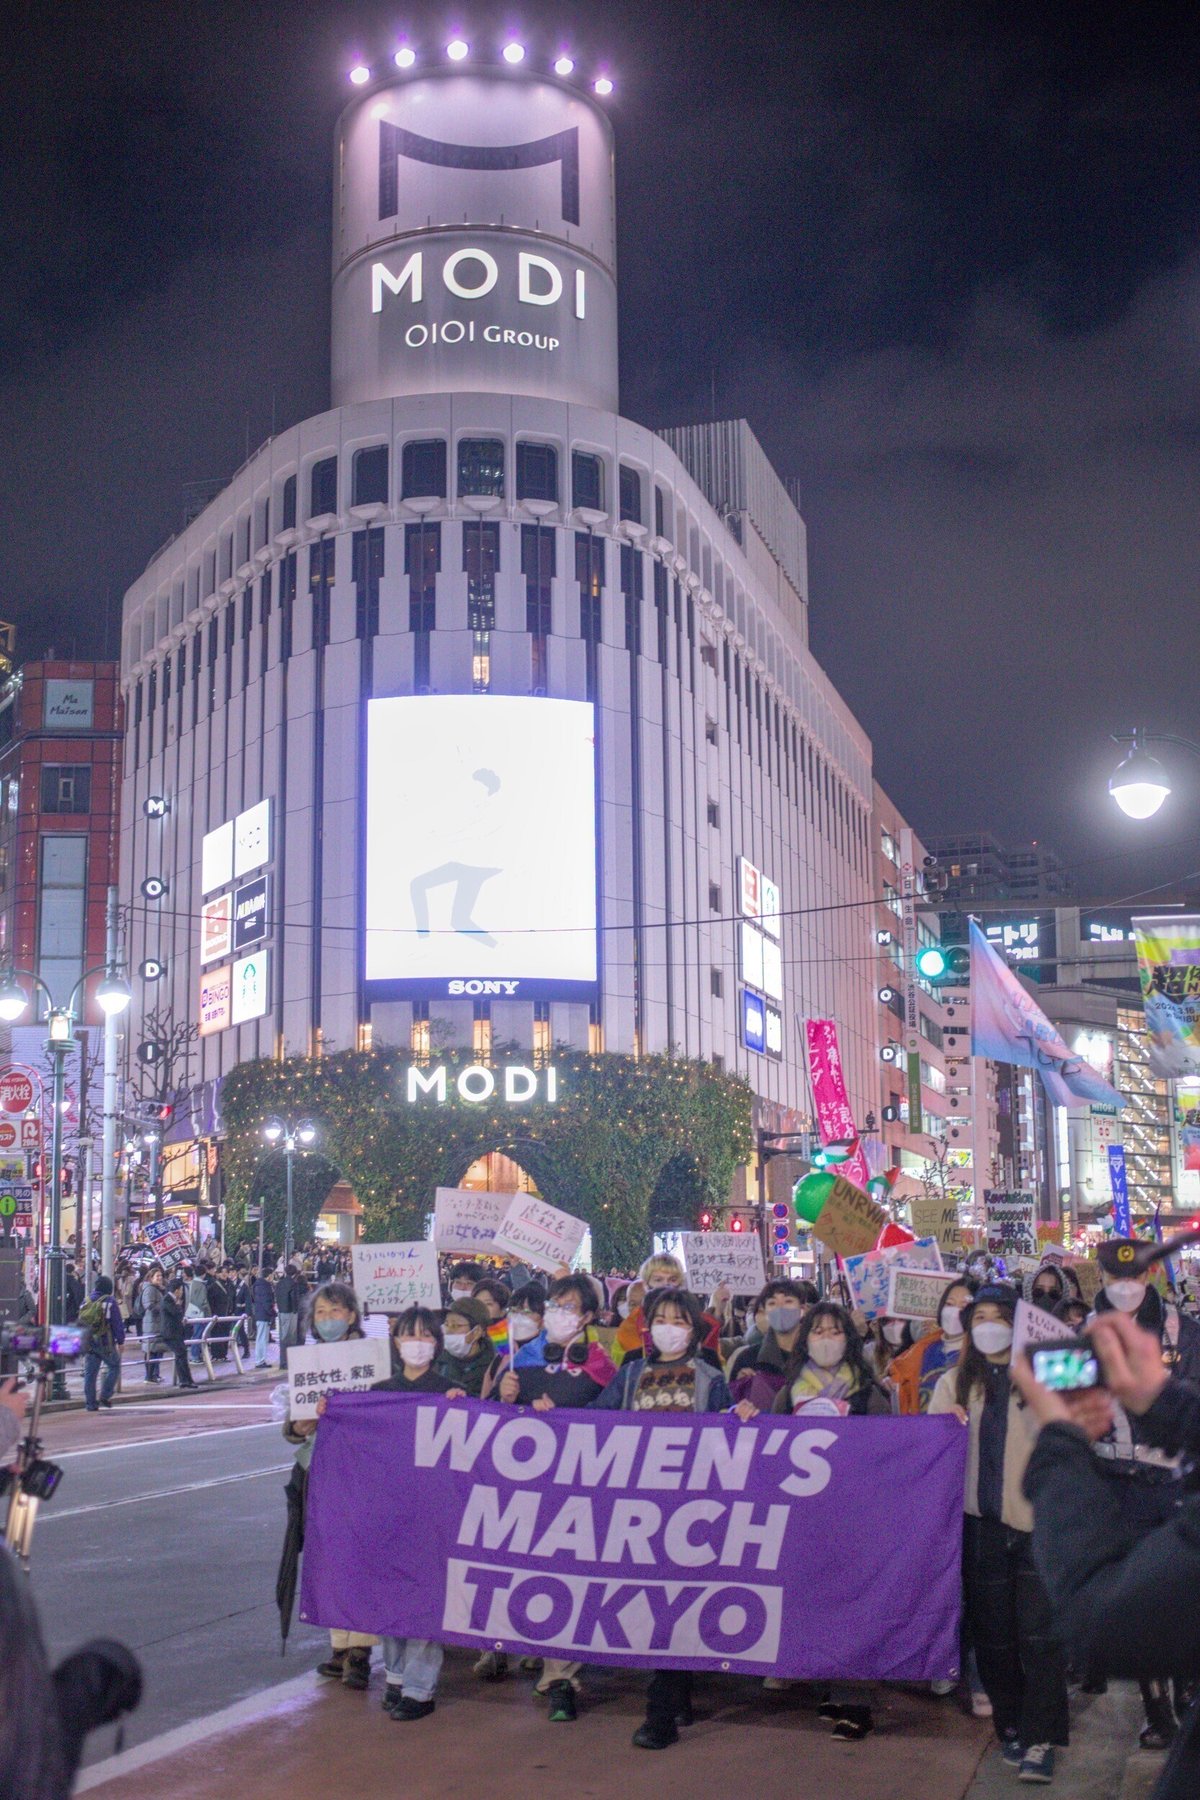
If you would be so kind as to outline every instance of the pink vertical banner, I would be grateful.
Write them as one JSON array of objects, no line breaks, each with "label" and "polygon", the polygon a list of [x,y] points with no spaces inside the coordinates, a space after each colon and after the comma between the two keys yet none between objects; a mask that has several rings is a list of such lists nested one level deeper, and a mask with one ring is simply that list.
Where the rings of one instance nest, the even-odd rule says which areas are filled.
[{"label": "pink vertical banner", "polygon": [[[822,1143],[852,1140],[857,1144],[858,1135],[847,1093],[835,1020],[827,1019],[807,1019],[805,1023],[810,1083]],[[870,1174],[865,1155],[860,1146],[838,1169],[849,1180],[865,1190]]]}]

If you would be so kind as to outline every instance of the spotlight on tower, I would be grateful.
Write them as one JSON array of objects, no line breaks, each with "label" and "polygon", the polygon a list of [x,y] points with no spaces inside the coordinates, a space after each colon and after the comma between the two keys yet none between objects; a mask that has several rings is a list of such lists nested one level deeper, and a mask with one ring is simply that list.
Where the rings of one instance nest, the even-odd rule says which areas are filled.
[{"label": "spotlight on tower", "polygon": [[446,56],[453,62],[460,62],[466,59],[469,54],[469,45],[462,39],[456,38],[446,45]]},{"label": "spotlight on tower", "polygon": [[349,80],[353,85],[360,86],[369,82],[371,75],[370,68],[363,64],[358,64],[349,71]]},{"label": "spotlight on tower", "polygon": [[517,41],[512,40],[505,45],[502,52],[503,58],[509,65],[517,65],[523,61],[526,53],[524,45]]},{"label": "spotlight on tower", "polygon": [[416,61],[416,52],[409,46],[401,46],[395,53],[394,60],[397,67],[401,69],[407,69],[413,67]]}]

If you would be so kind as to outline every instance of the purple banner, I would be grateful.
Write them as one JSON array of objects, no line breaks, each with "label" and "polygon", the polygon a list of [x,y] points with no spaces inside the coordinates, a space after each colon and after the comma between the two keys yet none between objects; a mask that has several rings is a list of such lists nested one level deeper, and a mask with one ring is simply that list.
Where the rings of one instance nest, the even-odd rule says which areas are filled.
[{"label": "purple banner", "polygon": [[624,1666],[730,1670],[813,1679],[924,1680],[953,1677],[958,1669],[961,1534],[967,1434],[955,1418],[760,1418],[744,1424],[727,1414],[671,1418],[604,1411],[533,1412],[502,1405],[389,1393],[331,1396],[319,1428],[309,1483],[300,1617],[318,1625]]}]

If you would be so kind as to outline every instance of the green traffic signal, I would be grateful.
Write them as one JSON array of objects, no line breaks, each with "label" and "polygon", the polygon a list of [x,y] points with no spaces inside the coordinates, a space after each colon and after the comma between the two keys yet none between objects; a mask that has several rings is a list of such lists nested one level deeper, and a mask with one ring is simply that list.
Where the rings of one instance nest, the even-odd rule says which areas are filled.
[{"label": "green traffic signal", "polygon": [[944,977],[948,968],[948,960],[945,952],[938,946],[926,946],[917,952],[915,963],[917,974],[926,980],[935,981]]}]

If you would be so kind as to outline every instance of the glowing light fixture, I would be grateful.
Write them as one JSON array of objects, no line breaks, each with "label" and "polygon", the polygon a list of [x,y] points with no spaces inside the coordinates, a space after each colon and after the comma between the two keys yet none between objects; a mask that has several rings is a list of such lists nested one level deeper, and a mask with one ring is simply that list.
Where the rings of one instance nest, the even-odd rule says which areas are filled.
[{"label": "glowing light fixture", "polygon": [[1133,747],[1114,772],[1109,782],[1109,792],[1126,816],[1138,821],[1150,818],[1158,811],[1171,792],[1170,782],[1164,767],[1141,746],[1140,733],[1135,735]]},{"label": "glowing light fixture", "polygon": [[614,83],[608,76],[601,76],[594,83],[594,91],[598,96],[605,97],[611,95],[614,90]]},{"label": "glowing light fixture", "polygon": [[569,55],[563,54],[556,59],[553,70],[561,77],[569,76],[574,71],[575,65],[573,60]]},{"label": "glowing light fixture", "polygon": [[524,45],[517,41],[512,40],[505,45],[502,52],[503,59],[511,65],[519,64],[524,60],[526,52]]},{"label": "glowing light fixture", "polygon": [[397,67],[403,69],[414,67],[416,60],[416,52],[409,46],[401,46],[395,53],[394,60]]},{"label": "glowing light fixture", "polygon": [[466,59],[469,54],[469,45],[462,39],[456,38],[446,45],[446,56],[453,62],[460,62]]},{"label": "glowing light fixture", "polygon": [[349,80],[353,85],[361,86],[370,81],[371,71],[366,65],[358,64],[349,71]]}]

